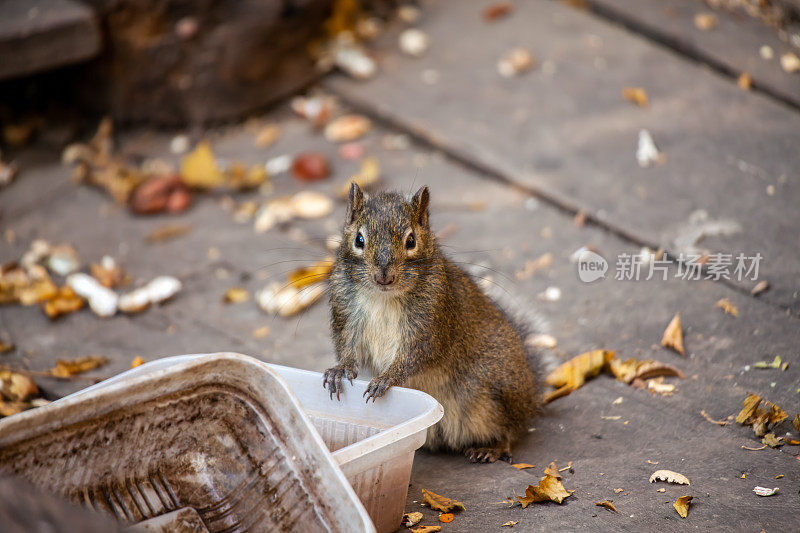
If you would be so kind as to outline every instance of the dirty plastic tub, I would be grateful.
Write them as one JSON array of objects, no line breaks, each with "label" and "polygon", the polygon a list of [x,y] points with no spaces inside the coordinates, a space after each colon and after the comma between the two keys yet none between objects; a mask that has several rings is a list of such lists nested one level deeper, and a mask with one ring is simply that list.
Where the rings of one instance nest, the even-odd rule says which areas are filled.
[{"label": "dirty plastic tub", "polygon": [[[347,382],[341,401],[331,400],[327,391],[322,388],[322,377],[320,373],[263,363],[258,363],[275,371],[288,386],[365,507],[379,533],[397,530],[404,510],[415,450],[424,444],[428,428],[440,420],[443,413],[442,408],[436,400],[422,392],[395,386],[375,402],[365,403],[362,395],[368,383],[364,380],[355,380],[352,388]],[[164,370],[175,365],[226,357],[248,357],[231,354],[203,354],[177,356],[156,360],[111,378],[56,402],[52,405],[111,386],[121,381]],[[0,430],[0,447],[2,447],[2,434]]]},{"label": "dirty plastic tub", "polygon": [[172,365],[133,372],[45,406],[0,420],[0,474],[12,474],[25,478],[36,485],[132,524],[160,520],[167,531],[186,530],[186,513],[194,514],[209,532],[274,531],[375,531],[366,511],[290,389],[274,370],[253,358],[236,354],[220,354],[179,361]]}]

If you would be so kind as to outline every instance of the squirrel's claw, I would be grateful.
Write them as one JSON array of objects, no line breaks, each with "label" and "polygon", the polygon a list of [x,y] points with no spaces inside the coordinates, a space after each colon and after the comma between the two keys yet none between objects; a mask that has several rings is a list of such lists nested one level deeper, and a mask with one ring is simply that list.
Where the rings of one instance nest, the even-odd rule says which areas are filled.
[{"label": "squirrel's claw", "polygon": [[323,376],[323,388],[325,388],[329,391],[331,401],[335,392],[338,401],[340,401],[340,394],[343,390],[342,379],[345,375],[352,385],[352,380],[357,376],[357,372],[353,369],[348,369],[337,366],[326,370]]},{"label": "squirrel's claw", "polygon": [[368,385],[362,396],[362,397],[366,396],[366,402],[372,399],[374,403],[377,398],[383,396],[390,387],[390,385],[386,379],[374,378]]}]

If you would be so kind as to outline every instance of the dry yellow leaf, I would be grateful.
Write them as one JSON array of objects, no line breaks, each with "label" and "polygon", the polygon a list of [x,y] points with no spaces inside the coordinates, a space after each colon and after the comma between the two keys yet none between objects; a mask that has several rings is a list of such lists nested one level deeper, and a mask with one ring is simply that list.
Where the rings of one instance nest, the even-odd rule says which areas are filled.
[{"label": "dry yellow leaf", "polygon": [[560,480],[562,477],[557,466],[555,462],[551,462],[545,469],[544,472],[546,476],[551,476],[556,478]]},{"label": "dry yellow leaf", "polygon": [[401,523],[403,526],[410,527],[415,525],[419,523],[423,518],[423,514],[420,512],[412,512],[404,514]]},{"label": "dry yellow leaf", "polygon": [[520,522],[518,521],[508,521],[508,522],[501,524],[500,528],[501,527],[512,527]]},{"label": "dry yellow leaf", "polygon": [[38,395],[38,388],[34,380],[28,376],[6,369],[0,369],[0,399],[4,399],[13,402],[23,402],[34,396]]},{"label": "dry yellow leaf", "polygon": [[622,93],[623,98],[636,104],[640,107],[646,107],[648,104],[648,97],[647,93],[645,89],[640,87],[624,87]]},{"label": "dry yellow leaf", "polygon": [[547,395],[545,401],[549,401],[569,393],[583,385],[586,379],[596,376],[614,357],[614,351],[594,350],[577,356],[561,364],[546,377],[546,383],[559,389]]},{"label": "dry yellow leaf", "polygon": [[75,293],[70,286],[65,286],[57,289],[56,293],[46,301],[42,303],[42,307],[45,313],[49,318],[54,319],[62,315],[80,310],[84,304],[84,300]]},{"label": "dry yellow leaf", "polygon": [[459,501],[445,497],[421,488],[423,497],[423,504],[428,505],[431,509],[441,511],[439,512],[446,513],[458,509],[465,510],[465,506]]},{"label": "dry yellow leaf", "polygon": [[51,375],[55,377],[66,378],[88,371],[95,369],[107,363],[107,359],[100,356],[93,355],[81,357],[71,360],[57,360],[55,367],[50,370]]},{"label": "dry yellow leaf", "polygon": [[224,176],[218,165],[210,145],[208,141],[202,141],[197,145],[196,149],[182,158],[181,165],[181,177],[183,182],[190,187],[201,188],[213,188],[222,184]]},{"label": "dry yellow leaf", "polygon": [[430,526],[424,525],[415,529],[411,529],[412,533],[433,533],[441,531],[441,526]]},{"label": "dry yellow leaf", "polygon": [[792,424],[796,431],[800,432],[800,414],[796,414],[795,418],[793,419]]},{"label": "dry yellow leaf", "polygon": [[145,360],[140,356],[136,356],[133,360],[131,364],[131,368],[135,368],[144,364]]},{"label": "dry yellow leaf", "polygon": [[525,463],[515,463],[517,464],[512,464],[511,466],[518,469],[524,469],[533,468],[536,466],[531,464]]},{"label": "dry yellow leaf", "polygon": [[685,355],[682,331],[680,317],[679,313],[676,313],[664,332],[661,342],[661,345],[668,348],[671,348],[681,355]]},{"label": "dry yellow leaf", "polygon": [[648,482],[653,483],[656,481],[665,481],[671,483],[690,485],[689,479],[685,476],[679,473],[673,471],[667,470],[656,470],[650,477]]},{"label": "dry yellow leaf", "polygon": [[287,282],[296,288],[299,289],[311,284],[323,281],[327,279],[333,266],[333,259],[326,259],[317,262],[310,266],[301,268],[291,272],[287,276]]},{"label": "dry yellow leaf", "polygon": [[723,298],[716,302],[716,307],[720,308],[727,314],[729,314],[735,317],[738,317],[738,309],[736,305],[727,298]]},{"label": "dry yellow leaf", "polygon": [[609,510],[614,512],[618,512],[614,505],[613,506],[612,500],[604,500],[606,501],[595,502],[595,505],[603,507]]},{"label": "dry yellow leaf", "polygon": [[737,86],[743,90],[750,90],[752,86],[752,77],[746,72],[742,72],[737,79]]},{"label": "dry yellow leaf", "polygon": [[783,437],[778,437],[773,433],[767,433],[762,439],[762,443],[772,448],[776,448],[781,446],[784,444]]},{"label": "dry yellow leaf", "polygon": [[693,497],[689,495],[683,496],[677,499],[673,506],[678,513],[682,518],[686,518],[688,514],[689,507]]},{"label": "dry yellow leaf", "polygon": [[563,486],[560,480],[550,475],[545,475],[539,482],[537,486],[531,485],[527,487],[525,496],[521,497],[517,496],[517,500],[521,503],[522,507],[526,508],[530,503],[537,502],[551,501],[561,504],[563,500],[571,495]]},{"label": "dry yellow leaf", "polygon": [[609,362],[609,368],[614,375],[618,380],[629,384],[636,378],[643,380],[663,376],[676,376],[682,378],[686,377],[680,370],[673,366],[650,359],[642,361],[632,358],[625,361],[615,358]]},{"label": "dry yellow leaf", "polygon": [[736,418],[736,422],[744,425],[755,413],[761,401],[760,397],[754,394],[749,394],[743,402],[743,408],[737,416]]},{"label": "dry yellow leaf", "polygon": [[240,303],[248,301],[250,296],[249,292],[245,289],[240,287],[231,287],[226,290],[223,298],[223,302],[227,304],[233,304]]}]

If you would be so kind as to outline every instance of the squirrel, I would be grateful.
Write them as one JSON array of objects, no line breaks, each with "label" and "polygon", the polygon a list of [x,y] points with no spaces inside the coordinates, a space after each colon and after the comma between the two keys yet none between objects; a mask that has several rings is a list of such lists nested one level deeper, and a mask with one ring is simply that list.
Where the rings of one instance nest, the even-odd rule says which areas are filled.
[{"label": "squirrel", "polygon": [[332,397],[343,392],[343,378],[352,382],[361,366],[368,368],[375,374],[364,393],[367,402],[382,396],[391,386],[404,386],[424,391],[439,401],[444,409],[443,418],[428,430],[426,449],[465,453],[472,462],[493,462],[499,459],[511,460],[511,444],[518,438],[541,405],[540,388],[525,345],[523,331],[479,287],[471,277],[442,253],[429,224],[429,190],[423,186],[411,197],[389,191],[368,198],[354,181],[350,187],[343,235],[329,279],[332,335],[338,364],[324,372],[323,385]]}]

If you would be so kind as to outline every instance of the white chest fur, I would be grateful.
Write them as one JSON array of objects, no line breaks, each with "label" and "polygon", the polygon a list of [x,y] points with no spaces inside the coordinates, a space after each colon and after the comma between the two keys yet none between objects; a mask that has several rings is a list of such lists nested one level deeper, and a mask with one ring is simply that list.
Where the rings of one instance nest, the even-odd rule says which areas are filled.
[{"label": "white chest fur", "polygon": [[353,330],[356,336],[355,343],[359,350],[362,363],[372,367],[376,373],[380,373],[390,366],[402,345],[402,332],[405,325],[405,320],[400,303],[396,297],[375,293],[358,297],[357,304],[358,311],[353,318],[355,322]]}]

